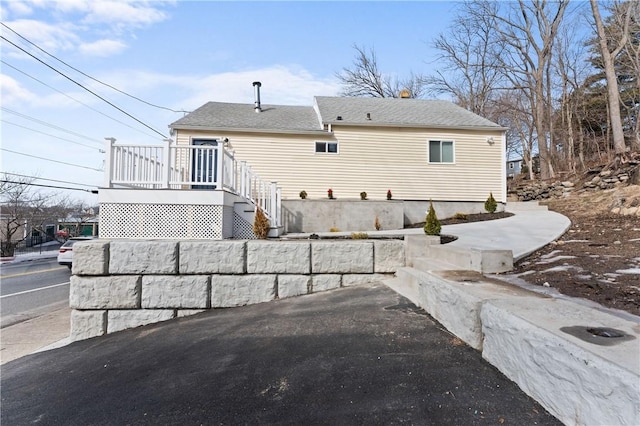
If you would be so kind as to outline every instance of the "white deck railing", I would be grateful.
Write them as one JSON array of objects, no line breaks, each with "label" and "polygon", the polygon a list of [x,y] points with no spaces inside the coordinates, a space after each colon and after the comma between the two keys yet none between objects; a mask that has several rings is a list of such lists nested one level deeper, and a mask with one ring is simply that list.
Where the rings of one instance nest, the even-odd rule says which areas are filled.
[{"label": "white deck railing", "polygon": [[259,178],[244,161],[236,161],[233,151],[228,150],[221,144],[216,146],[202,145],[191,145],[179,146],[167,141],[161,145],[132,145],[116,144],[114,138],[108,138],[105,165],[105,186],[109,188],[120,187],[150,189],[223,190],[239,195],[262,209],[271,221],[272,226],[281,226],[281,193],[275,182],[267,182]]}]

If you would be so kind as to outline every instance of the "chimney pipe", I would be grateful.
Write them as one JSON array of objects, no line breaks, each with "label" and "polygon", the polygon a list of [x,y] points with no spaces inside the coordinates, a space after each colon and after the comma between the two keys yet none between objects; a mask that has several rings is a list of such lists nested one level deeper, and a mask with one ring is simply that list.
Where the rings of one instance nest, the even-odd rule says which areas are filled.
[{"label": "chimney pipe", "polygon": [[260,92],[261,82],[257,81],[252,83],[254,84],[253,85],[255,90],[255,104],[254,109],[257,113],[261,112]]}]

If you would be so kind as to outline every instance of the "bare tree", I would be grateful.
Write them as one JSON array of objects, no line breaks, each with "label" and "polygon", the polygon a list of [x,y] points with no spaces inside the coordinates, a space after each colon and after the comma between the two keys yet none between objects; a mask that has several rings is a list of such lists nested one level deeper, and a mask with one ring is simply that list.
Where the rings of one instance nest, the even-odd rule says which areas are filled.
[{"label": "bare tree", "polygon": [[496,6],[496,2],[485,0],[475,0],[471,11],[479,16],[489,16],[495,19],[496,25],[494,30],[506,47],[499,58],[499,66],[513,89],[522,91],[527,97],[533,116],[533,121],[540,160],[541,179],[547,179],[555,176],[549,149],[553,136],[550,131],[548,88],[549,63],[552,57],[554,43],[569,0],[560,0],[548,3],[544,0],[533,0],[529,2],[520,0],[516,3],[505,3],[505,11]]},{"label": "bare tree", "polygon": [[620,94],[618,90],[618,81],[615,68],[615,59],[620,53],[627,43],[629,25],[631,16],[630,9],[631,3],[629,2],[617,6],[624,9],[621,12],[623,17],[623,26],[619,40],[611,40],[606,31],[600,13],[598,4],[596,0],[590,0],[595,25],[598,36],[598,40],[606,77],[609,113],[610,123],[612,132],[614,148],[617,160],[623,159],[626,149],[622,121],[620,113]]},{"label": "bare tree", "polygon": [[45,233],[45,224],[54,223],[61,211],[58,207],[62,204],[59,195],[47,194],[38,191],[31,185],[34,179],[28,178],[11,176],[4,174],[0,181],[0,190],[1,222],[0,238],[2,257],[10,257],[14,255],[16,247],[30,236],[33,230]]},{"label": "bare tree", "polygon": [[492,14],[479,14],[473,13],[474,4],[470,3],[464,3],[447,32],[439,35],[431,45],[440,52],[438,63],[442,64],[442,68],[436,71],[436,75],[430,76],[427,80],[429,87],[429,92],[436,95],[449,93],[457,104],[477,114],[490,119],[497,119],[492,108],[495,98],[499,93],[504,80],[497,64],[504,44],[500,39],[495,37],[494,29],[496,25],[497,4],[488,4],[494,9]]},{"label": "bare tree", "polygon": [[402,91],[407,91],[409,97],[414,98],[418,98],[424,95],[426,87],[425,79],[422,75],[411,72],[408,77],[401,79],[394,78],[388,75],[384,75],[379,69],[376,54],[372,48],[368,51],[361,47],[354,45],[356,53],[352,68],[344,68],[341,72],[336,74],[336,76],[343,86],[342,95],[346,96],[392,98],[400,97]]}]

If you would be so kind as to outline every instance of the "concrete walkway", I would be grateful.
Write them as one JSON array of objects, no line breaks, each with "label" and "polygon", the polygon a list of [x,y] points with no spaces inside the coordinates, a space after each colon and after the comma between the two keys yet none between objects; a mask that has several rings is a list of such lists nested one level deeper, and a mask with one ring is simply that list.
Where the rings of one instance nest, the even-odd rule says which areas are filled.
[{"label": "concrete walkway", "polygon": [[[458,240],[448,244],[460,248],[490,250],[512,250],[514,262],[523,258],[562,236],[572,224],[568,218],[558,213],[550,211],[544,206],[539,206],[537,202],[516,202],[507,204],[506,211],[513,213],[515,215],[504,219],[453,225],[444,225],[440,234],[458,236]],[[369,236],[389,236],[413,234],[424,235],[423,228],[408,228],[410,229],[394,230],[366,231]],[[349,236],[352,232],[324,232],[316,234],[322,237],[339,236]],[[308,238],[310,234],[287,234],[286,237],[293,238]]]}]

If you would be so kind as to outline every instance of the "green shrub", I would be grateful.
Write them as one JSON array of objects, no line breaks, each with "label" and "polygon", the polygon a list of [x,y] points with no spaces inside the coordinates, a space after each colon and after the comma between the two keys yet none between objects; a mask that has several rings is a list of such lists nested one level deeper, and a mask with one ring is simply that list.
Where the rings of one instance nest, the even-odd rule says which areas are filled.
[{"label": "green shrub", "polygon": [[253,227],[253,231],[257,238],[262,239],[267,239],[270,228],[270,224],[264,213],[260,207],[256,207],[256,209]]},{"label": "green shrub", "polygon": [[435,210],[431,201],[430,200],[430,205],[429,210],[427,214],[425,222],[424,229],[425,234],[430,235],[439,235],[441,230],[441,226],[440,222],[437,217]]},{"label": "green shrub", "polygon": [[460,220],[468,220],[468,215],[464,213],[456,213],[453,217],[453,219]]},{"label": "green shrub", "polygon": [[329,231],[330,232],[341,232],[339,228],[335,227],[331,227]]},{"label": "green shrub", "polygon": [[363,191],[363,192],[360,193],[360,196],[361,200],[366,200],[367,198],[367,193]]},{"label": "green shrub", "polygon": [[351,235],[351,239],[368,239],[368,234],[363,232],[359,232],[361,233],[352,233]]},{"label": "green shrub", "polygon": [[306,199],[307,197],[307,192],[303,190],[303,191],[300,192],[299,195],[301,199]]},{"label": "green shrub", "polygon": [[497,207],[497,203],[494,197],[493,196],[492,192],[490,192],[490,196],[488,198],[485,202],[484,207],[486,211],[490,213],[494,213],[496,211]]}]

